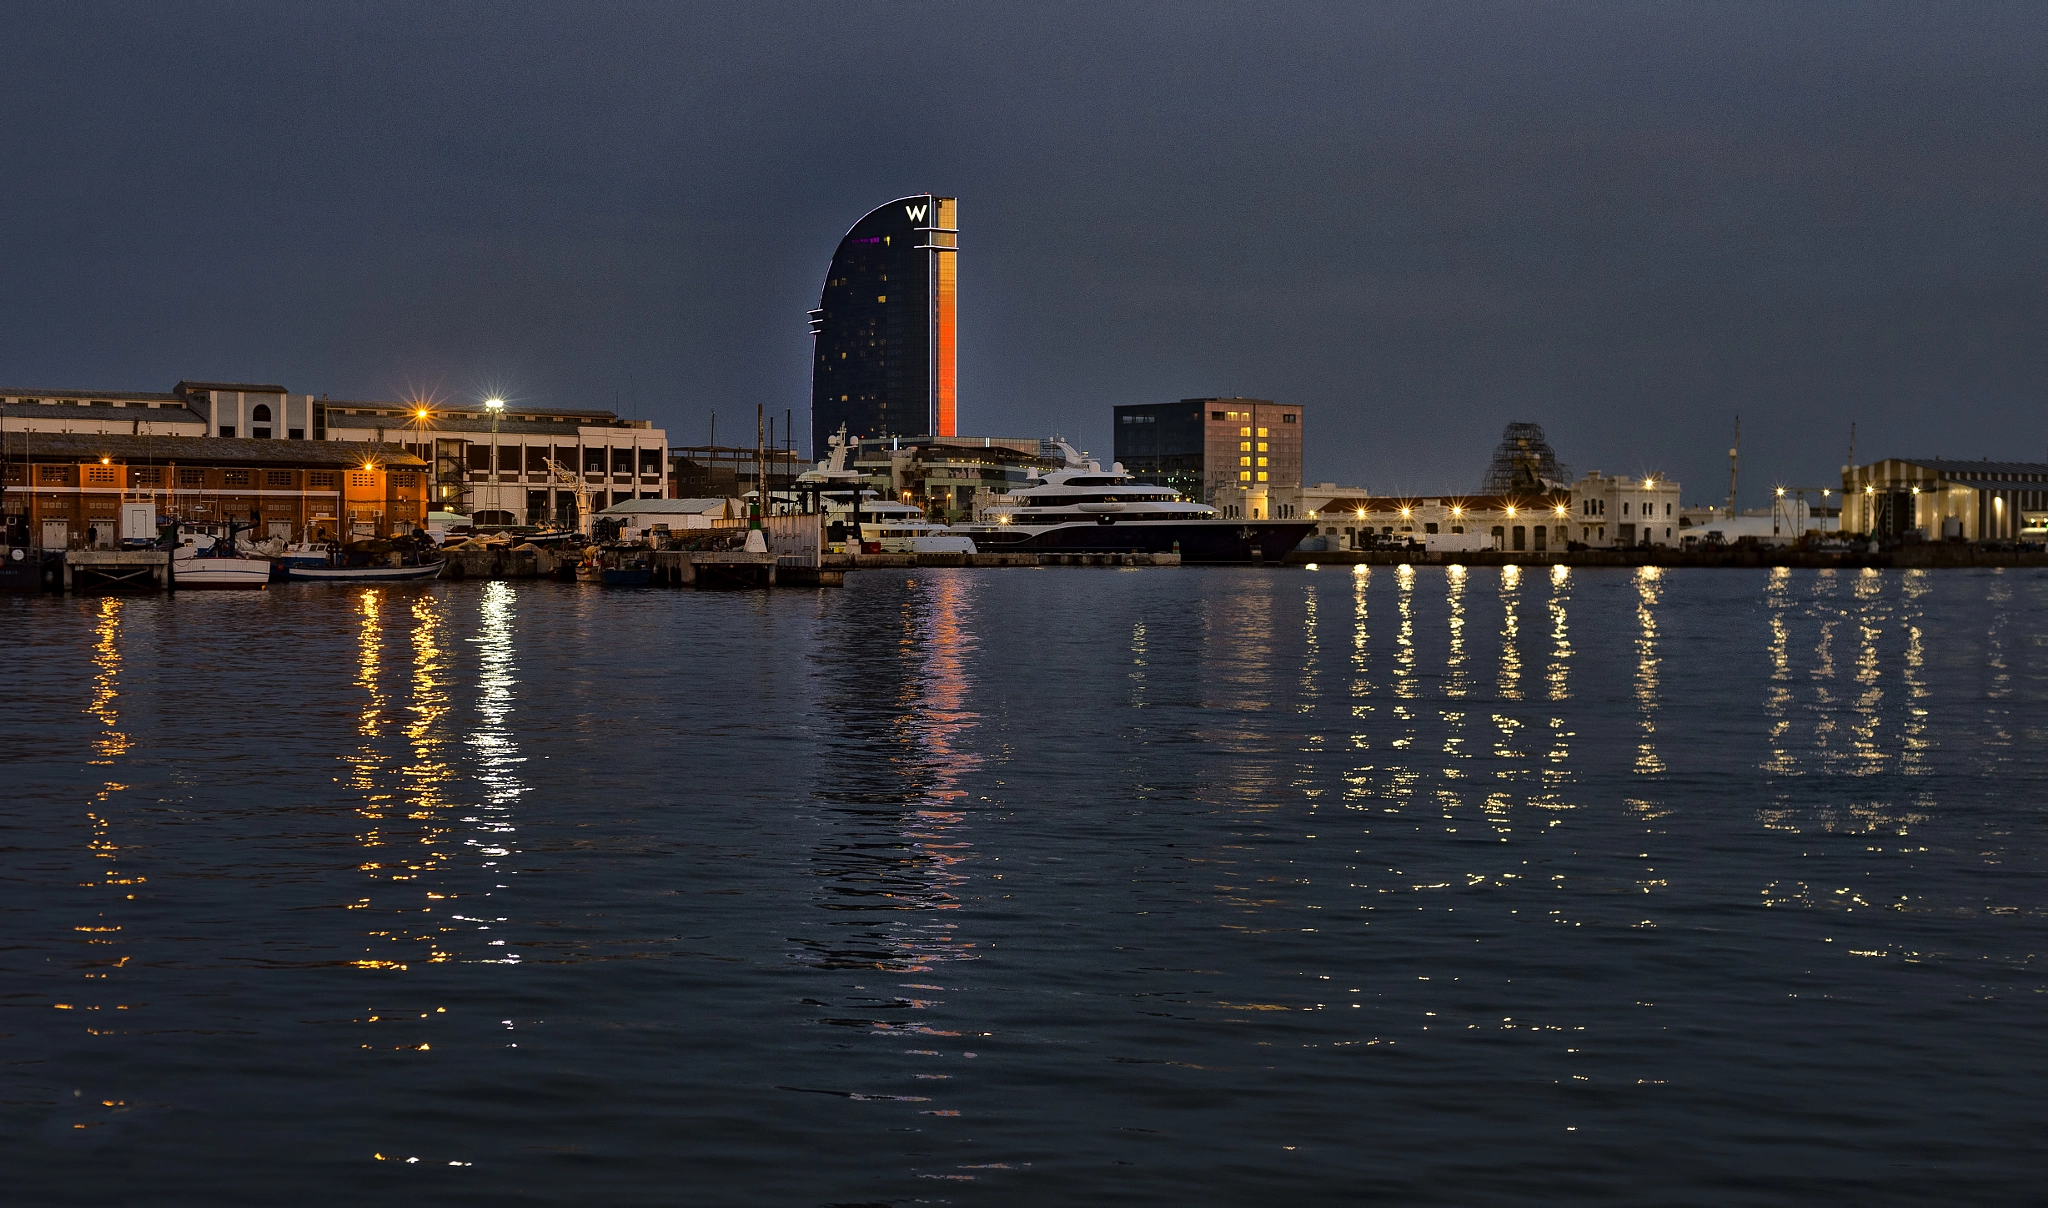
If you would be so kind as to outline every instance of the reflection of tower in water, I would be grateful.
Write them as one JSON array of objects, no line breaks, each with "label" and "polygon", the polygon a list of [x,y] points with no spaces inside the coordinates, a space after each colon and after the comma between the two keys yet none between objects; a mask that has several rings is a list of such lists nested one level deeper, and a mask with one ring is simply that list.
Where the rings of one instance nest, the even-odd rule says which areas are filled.
[{"label": "reflection of tower in water", "polygon": [[980,762],[954,745],[978,720],[965,706],[971,684],[965,664],[975,642],[961,616],[971,609],[972,580],[944,575],[912,587],[889,625],[868,626],[866,614],[849,618],[858,626],[841,641],[827,643],[836,683],[822,703],[829,734],[818,796],[837,823],[812,857],[821,907],[837,916],[828,935],[800,939],[808,962],[827,968],[872,968],[904,973],[928,971],[936,963],[975,958],[946,913],[956,911],[972,844],[964,836],[961,778]]}]

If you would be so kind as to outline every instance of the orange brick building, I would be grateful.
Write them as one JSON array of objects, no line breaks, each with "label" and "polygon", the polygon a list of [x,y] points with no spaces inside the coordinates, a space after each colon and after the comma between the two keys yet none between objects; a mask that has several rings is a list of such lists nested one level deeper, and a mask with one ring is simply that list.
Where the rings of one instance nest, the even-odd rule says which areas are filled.
[{"label": "orange brick building", "polygon": [[428,464],[399,446],[382,444],[171,436],[29,433],[15,432],[0,445],[0,515],[9,531],[25,532],[30,544],[47,549],[109,547],[119,544],[118,519],[122,502],[153,502],[158,516],[203,529],[253,524],[258,537],[282,536],[292,541],[345,540],[401,534],[424,522],[429,496]]}]

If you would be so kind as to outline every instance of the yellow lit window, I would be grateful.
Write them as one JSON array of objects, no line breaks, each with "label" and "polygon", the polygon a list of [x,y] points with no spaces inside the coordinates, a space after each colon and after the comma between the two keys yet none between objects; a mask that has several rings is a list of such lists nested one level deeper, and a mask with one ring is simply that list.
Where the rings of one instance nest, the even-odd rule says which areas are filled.
[{"label": "yellow lit window", "polygon": [[1260,471],[1257,475],[1257,480],[1263,482],[1268,480],[1268,475],[1266,471]]},{"label": "yellow lit window", "polygon": [[1251,477],[1251,471],[1240,471],[1240,481],[1249,481]]},{"label": "yellow lit window", "polygon": [[1251,428],[1240,428],[1240,437],[1250,437],[1252,434]]},{"label": "yellow lit window", "polygon": [[877,299],[878,303],[886,303],[887,300],[886,295],[879,295]]},{"label": "yellow lit window", "polygon": [[1264,467],[1268,465],[1268,458],[1264,457],[1259,457],[1257,460],[1257,466]]},{"label": "yellow lit window", "polygon": [[1262,427],[1258,429],[1257,434],[1259,438],[1263,439],[1268,437],[1269,433],[1268,429]]},{"label": "yellow lit window", "polygon": [[1249,456],[1240,456],[1240,466],[1249,466],[1253,463]]},{"label": "yellow lit window", "polygon": [[1263,453],[1270,451],[1267,443],[1262,441],[1258,445],[1258,452]]},{"label": "yellow lit window", "polygon": [[1251,452],[1251,442],[1240,442],[1240,448],[1241,452]]}]

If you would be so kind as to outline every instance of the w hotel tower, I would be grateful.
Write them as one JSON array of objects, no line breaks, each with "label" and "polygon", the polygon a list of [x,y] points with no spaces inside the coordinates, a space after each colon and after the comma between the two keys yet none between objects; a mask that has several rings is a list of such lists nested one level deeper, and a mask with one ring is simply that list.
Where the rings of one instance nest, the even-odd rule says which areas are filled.
[{"label": "w hotel tower", "polygon": [[833,257],[818,309],[809,313],[815,339],[811,417],[813,456],[823,456],[830,436],[844,424],[850,437],[955,436],[957,199],[924,194],[895,200],[868,213],[842,238]]}]

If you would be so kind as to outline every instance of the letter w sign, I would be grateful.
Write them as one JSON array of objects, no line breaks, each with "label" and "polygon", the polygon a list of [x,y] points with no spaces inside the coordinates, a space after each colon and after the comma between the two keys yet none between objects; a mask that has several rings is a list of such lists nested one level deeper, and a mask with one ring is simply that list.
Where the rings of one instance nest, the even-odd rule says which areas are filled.
[{"label": "letter w sign", "polygon": [[906,213],[911,221],[920,222],[924,220],[927,208],[925,205],[905,205]]}]

